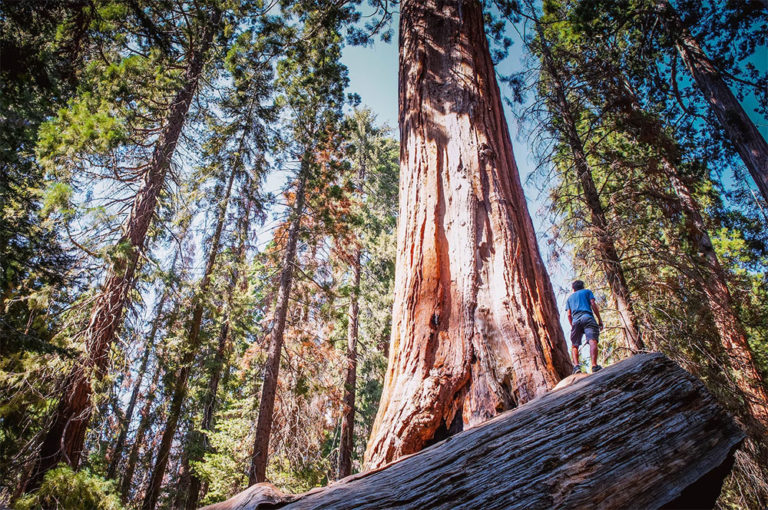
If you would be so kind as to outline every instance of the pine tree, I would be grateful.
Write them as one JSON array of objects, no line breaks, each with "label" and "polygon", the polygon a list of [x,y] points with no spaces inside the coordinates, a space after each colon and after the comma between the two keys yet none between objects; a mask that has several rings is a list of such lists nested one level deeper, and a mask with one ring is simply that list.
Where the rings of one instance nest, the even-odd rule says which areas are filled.
[{"label": "pine tree", "polygon": [[630,291],[625,276],[621,260],[616,247],[613,230],[609,224],[589,165],[584,146],[578,131],[574,107],[568,97],[566,84],[559,69],[541,22],[534,14],[537,37],[535,52],[541,55],[543,71],[547,79],[542,78],[540,89],[550,91],[549,107],[558,118],[555,129],[561,131],[564,142],[570,149],[584,201],[590,213],[591,226],[594,230],[597,257],[600,262],[611,290],[622,325],[626,346],[631,351],[638,351],[644,348],[640,333]]},{"label": "pine tree", "polygon": [[272,315],[274,321],[269,337],[269,346],[263,382],[251,465],[249,471],[249,484],[265,481],[269,453],[269,445],[284,333],[295,269],[297,250],[307,199],[307,188],[313,184],[320,163],[318,156],[323,144],[336,129],[334,125],[340,121],[346,70],[339,62],[341,38],[338,25],[349,15],[348,9],[323,2],[317,5],[299,3],[291,7],[291,13],[301,20],[301,35],[286,57],[279,65],[279,78],[284,84],[287,107],[292,111],[291,127],[293,140],[291,145],[295,150],[299,167],[293,183],[294,189],[291,202],[278,290]]},{"label": "pine tree", "polygon": [[172,102],[150,159],[143,170],[141,184],[134,197],[132,209],[124,224],[124,232],[116,244],[115,263],[109,268],[87,326],[83,333],[87,349],[86,355],[73,368],[62,385],[62,397],[43,441],[35,468],[28,489],[35,488],[41,481],[45,473],[63,459],[74,467],[78,465],[91,412],[92,377],[103,379],[108,367],[109,350],[119,326],[152,218],[187,114],[197,89],[209,49],[221,19],[221,10],[215,6],[210,11],[205,10],[198,28],[198,37],[192,41],[181,85]]}]

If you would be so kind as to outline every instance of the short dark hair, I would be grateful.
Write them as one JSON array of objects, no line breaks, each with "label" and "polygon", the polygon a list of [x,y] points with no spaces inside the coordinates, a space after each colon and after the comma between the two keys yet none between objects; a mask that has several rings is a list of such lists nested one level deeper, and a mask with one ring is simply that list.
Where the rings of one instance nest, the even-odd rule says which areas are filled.
[{"label": "short dark hair", "polygon": [[584,289],[585,285],[583,281],[579,280],[575,280],[572,284],[572,287],[573,291],[576,291]]}]

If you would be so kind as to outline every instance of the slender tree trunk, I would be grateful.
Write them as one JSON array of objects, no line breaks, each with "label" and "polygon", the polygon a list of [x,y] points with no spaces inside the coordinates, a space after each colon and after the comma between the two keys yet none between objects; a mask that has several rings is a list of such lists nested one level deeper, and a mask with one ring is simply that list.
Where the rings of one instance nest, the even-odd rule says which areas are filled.
[{"label": "slender tree trunk", "polygon": [[210,249],[205,269],[195,297],[191,323],[181,364],[175,378],[175,384],[166,426],[162,436],[161,443],[146,495],[142,505],[142,510],[151,510],[155,507],[165,473],[170,451],[184,402],[187,396],[188,382],[192,364],[200,346],[200,332],[204,309],[204,297],[208,289],[221,242],[221,236],[226,220],[226,213],[236,172],[233,168],[228,178],[225,194],[219,206],[215,230],[210,243]]},{"label": "slender tree trunk", "polygon": [[304,211],[306,181],[310,154],[305,153],[302,158],[300,174],[295,196],[295,202],[288,234],[274,315],[273,329],[271,333],[257,422],[254,445],[249,473],[249,485],[265,481],[268,458],[268,449],[271,432],[281,353],[289,299],[292,288],[293,272],[301,223]]},{"label": "slender tree trunk", "polygon": [[168,116],[138,191],[118,245],[128,244],[130,250],[126,260],[116,263],[109,271],[84,334],[86,342],[86,356],[77,362],[66,378],[61,392],[62,396],[42,444],[34,473],[28,485],[28,490],[37,488],[46,472],[60,462],[65,462],[76,469],[79,462],[91,413],[91,376],[102,379],[108,366],[109,351],[118,328],[122,322],[122,315],[132,286],[137,265],[165,178],[203,69],[205,56],[213,38],[214,27],[218,24],[221,14],[218,10],[211,20],[210,25],[205,27],[201,46],[190,53],[182,87],[171,104]]},{"label": "slender tree trunk", "polygon": [[357,246],[352,258],[353,280],[353,287],[350,299],[348,317],[349,315],[347,346],[347,362],[344,386],[344,412],[342,420],[340,446],[339,450],[337,478],[341,479],[351,474],[351,456],[354,444],[355,401],[356,385],[359,300],[359,295],[361,276],[361,249]]},{"label": "slender tree trunk", "polygon": [[665,26],[671,39],[675,41],[676,49],[697,85],[709,103],[712,110],[748,169],[762,195],[764,200],[768,202],[768,145],[723,79],[715,64],[711,61],[696,40],[684,25],[678,14],[668,0],[656,0],[656,10]]},{"label": "slender tree trunk", "polygon": [[[202,460],[209,446],[208,443],[207,432],[213,431],[216,398],[226,355],[230,327],[228,318],[222,325],[219,333],[217,349],[215,355],[213,368],[204,399],[203,417],[201,424],[202,436],[200,439],[202,443],[202,449],[199,457],[192,460]],[[198,508],[199,504],[200,491],[203,483],[193,470],[190,474],[190,481],[185,509],[192,510]]]},{"label": "slender tree trunk", "polygon": [[[189,461],[189,450],[183,447],[179,463],[178,470],[172,495],[174,496],[172,507],[175,510],[179,510],[186,508],[186,504],[189,494],[189,488],[191,481],[191,475]],[[184,444],[188,444],[191,440],[192,431],[188,429],[188,433],[185,436]],[[189,426],[192,427],[190,422]]]},{"label": "slender tree trunk", "polygon": [[758,422],[764,433],[768,431],[768,392],[755,360],[744,329],[735,311],[732,297],[728,288],[725,273],[720,263],[700,212],[699,206],[686,184],[680,178],[677,169],[668,159],[662,158],[662,166],[678,197],[685,215],[686,233],[695,250],[694,259],[700,272],[700,284],[705,295],[723,348],[726,354],[737,385],[745,398],[747,407],[754,420]]},{"label": "slender tree trunk", "polygon": [[586,205],[589,210],[592,225],[596,235],[597,244],[596,249],[600,263],[606,276],[622,325],[625,342],[628,349],[634,352],[640,351],[644,348],[628,286],[620,258],[596,187],[592,177],[592,172],[587,159],[583,143],[577,129],[571,105],[567,98],[565,86],[550,50],[549,44],[537,19],[536,26],[540,41],[541,54],[544,67],[551,80],[550,87],[555,96],[556,109],[561,119],[565,136],[573,157],[574,164]]},{"label": "slender tree trunk", "polygon": [[120,490],[121,500],[124,504],[127,501],[136,466],[141,448],[144,442],[144,438],[151,423],[151,410],[155,397],[155,392],[162,369],[158,362],[151,382],[145,394],[145,402],[140,414],[141,417],[121,481]]},{"label": "slender tree trunk", "polygon": [[520,181],[483,25],[480,1],[404,0],[401,5],[400,48],[400,115],[401,149],[400,209],[393,322],[389,361],[380,406],[366,450],[366,466],[378,467],[462,429],[474,425],[543,394],[571,371],[552,287],[542,261]]},{"label": "slender tree trunk", "polygon": [[[346,371],[344,386],[344,411],[342,419],[341,434],[337,471],[337,478],[341,479],[351,474],[351,458],[354,445],[354,431],[357,364],[357,347],[359,324],[359,305],[361,274],[361,261],[362,251],[359,244],[354,247],[351,261],[352,275],[352,287],[348,315],[348,327]],[[357,178],[357,191],[360,201],[364,200],[364,186],[366,174],[366,157],[365,150],[361,148],[358,161],[359,167]]]},{"label": "slender tree trunk", "polygon": [[757,426],[764,434],[768,429],[768,391],[753,354],[744,328],[736,312],[728,286],[725,272],[719,261],[698,204],[689,187],[682,179],[673,159],[677,159],[679,151],[674,142],[666,137],[664,128],[660,121],[645,114],[636,93],[626,79],[622,79],[623,91],[627,98],[629,120],[639,132],[651,138],[650,143],[656,145],[660,152],[661,168],[674,190],[685,218],[686,235],[694,251],[693,259],[699,273],[698,282],[705,295],[723,348],[738,387],[744,396],[749,412]]},{"label": "slender tree trunk", "polygon": [[120,424],[120,432],[112,454],[106,477],[110,479],[115,478],[120,461],[130,425],[138,398],[141,386],[152,350],[163,312],[164,305],[168,295],[164,292],[157,306],[157,310],[145,347],[140,367],[137,375],[137,379],[133,390],[124,416]]},{"label": "slender tree trunk", "polygon": [[[246,291],[248,284],[247,272],[240,270],[240,265],[246,265],[247,248],[246,243],[249,233],[252,203],[247,201],[238,222],[241,235],[238,250],[238,259],[233,271],[226,302],[227,306],[227,314],[219,333],[218,343],[212,372],[204,402],[203,418],[201,423],[203,447],[201,460],[209,449],[209,445],[207,433],[213,430],[217,396],[220,383],[226,386],[228,381],[230,364],[226,362],[227,354],[230,344],[232,313],[234,294],[238,286],[242,292]],[[192,471],[189,493],[186,510],[192,510],[198,507],[200,498],[204,496],[207,491],[207,482],[203,483]],[[247,187],[251,185],[246,181],[242,186]]]}]

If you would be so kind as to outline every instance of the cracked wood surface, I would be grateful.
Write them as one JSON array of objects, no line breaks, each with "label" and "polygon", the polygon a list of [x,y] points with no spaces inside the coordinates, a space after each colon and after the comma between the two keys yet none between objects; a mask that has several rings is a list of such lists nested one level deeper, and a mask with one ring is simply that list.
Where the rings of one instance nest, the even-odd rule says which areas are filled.
[{"label": "cracked wood surface", "polygon": [[504,413],[483,424],[457,434],[417,454],[411,455],[376,470],[350,476],[332,485],[300,495],[285,495],[269,484],[257,484],[226,502],[204,507],[208,510],[247,510],[265,508],[310,509],[454,508],[603,508],[711,507],[730,468],[734,451],[745,437],[728,414],[717,404],[702,383],[661,354],[641,354],[615,364],[594,375],[570,378],[572,382],[516,409]]}]

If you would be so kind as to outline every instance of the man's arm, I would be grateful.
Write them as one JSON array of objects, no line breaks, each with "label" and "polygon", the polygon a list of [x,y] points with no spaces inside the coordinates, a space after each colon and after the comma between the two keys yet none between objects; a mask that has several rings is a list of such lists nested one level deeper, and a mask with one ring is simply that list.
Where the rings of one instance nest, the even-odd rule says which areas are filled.
[{"label": "man's arm", "polygon": [[597,320],[599,326],[602,331],[603,328],[603,323],[599,312],[599,308],[597,304],[595,299],[591,299],[590,301],[591,307],[594,313]]},{"label": "man's arm", "polygon": [[572,313],[570,309],[567,310],[567,315],[568,321],[571,327],[573,326],[572,321]]}]

